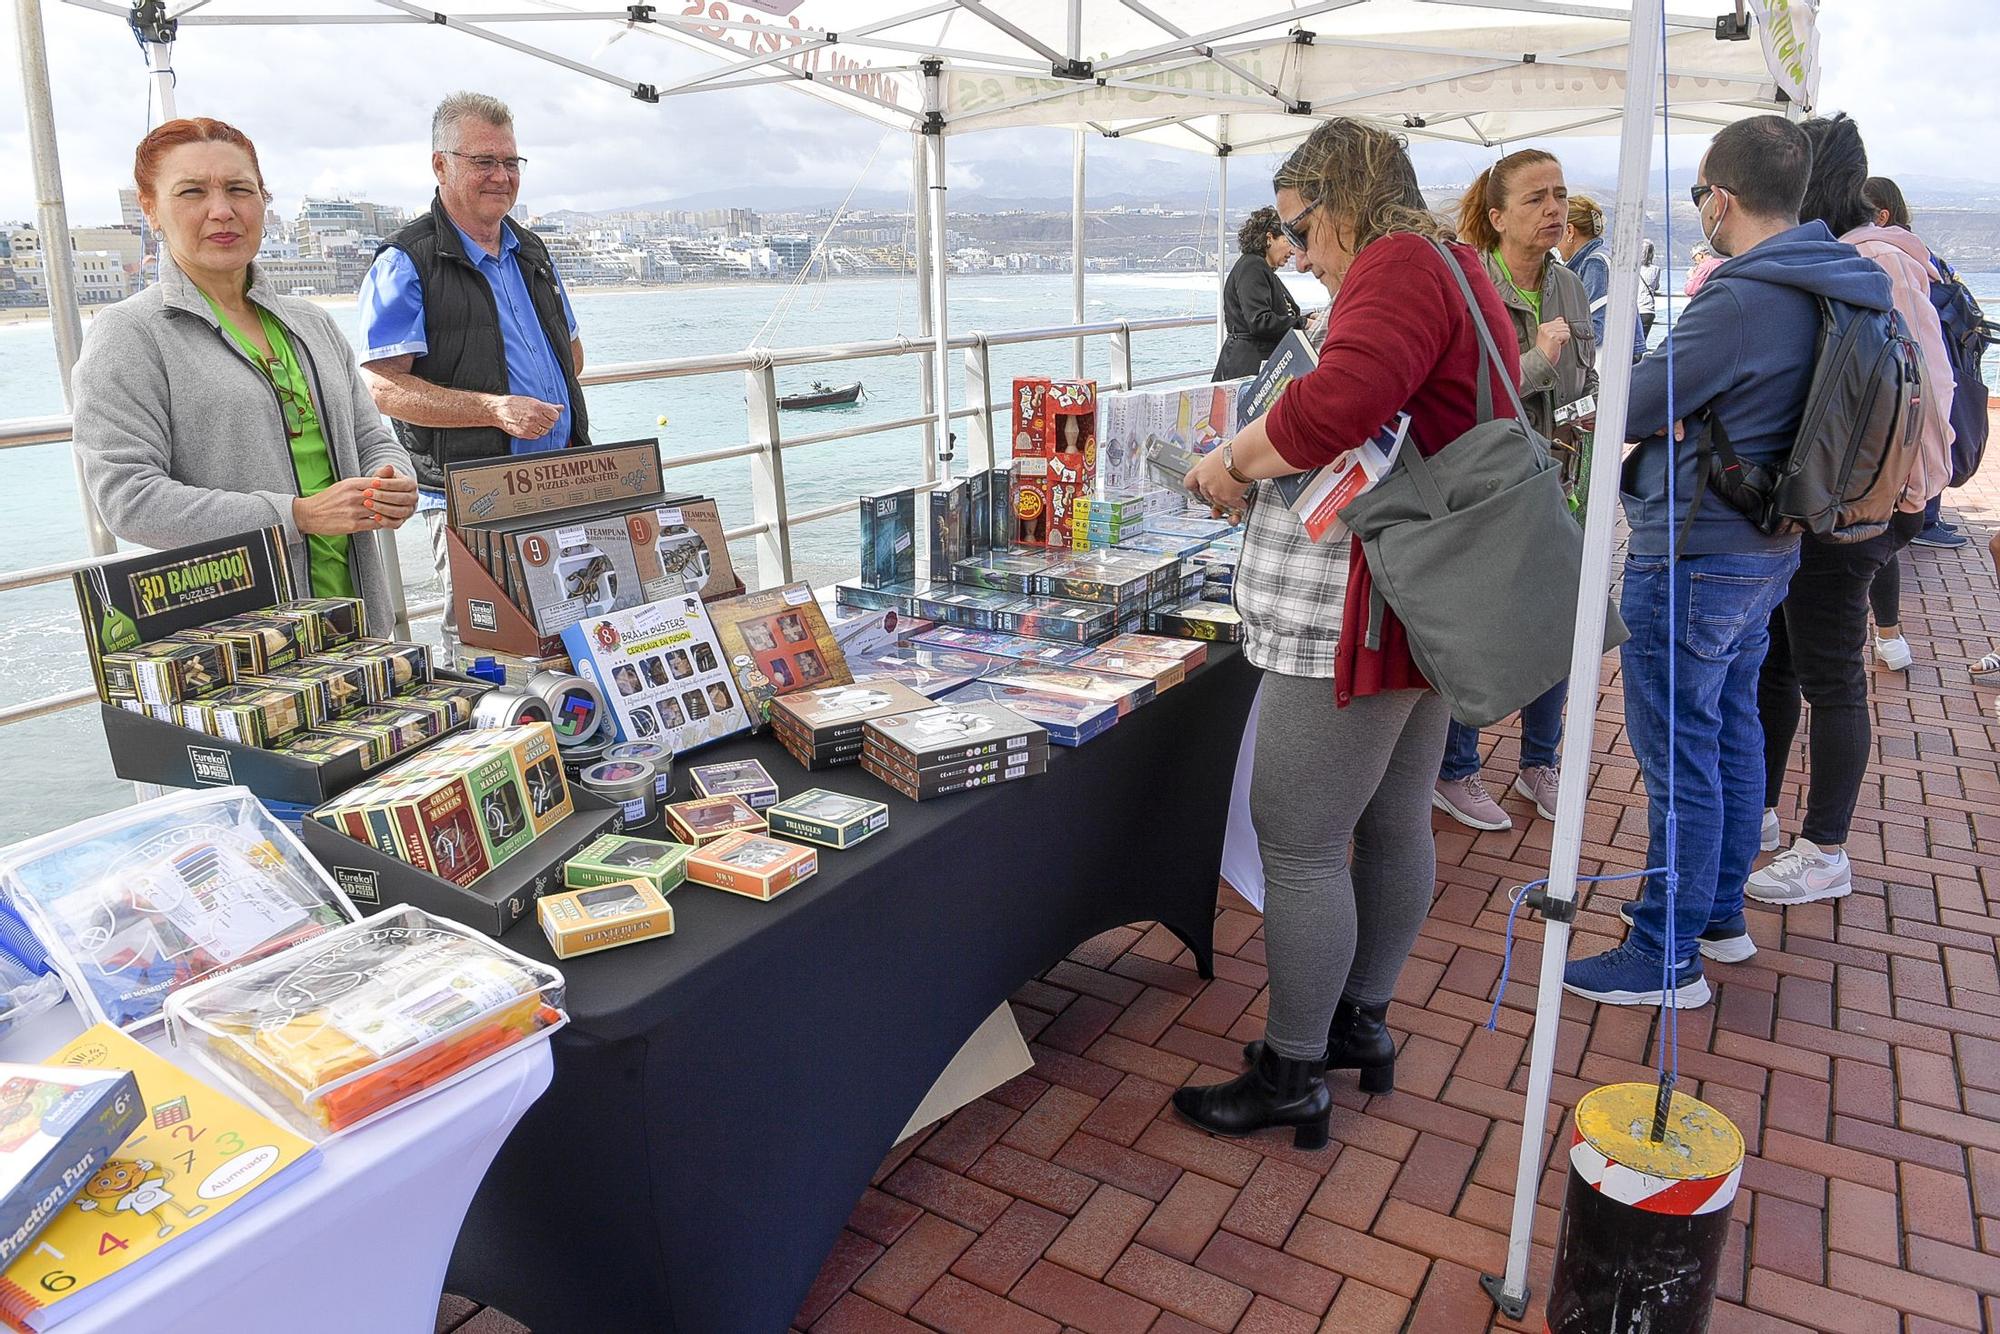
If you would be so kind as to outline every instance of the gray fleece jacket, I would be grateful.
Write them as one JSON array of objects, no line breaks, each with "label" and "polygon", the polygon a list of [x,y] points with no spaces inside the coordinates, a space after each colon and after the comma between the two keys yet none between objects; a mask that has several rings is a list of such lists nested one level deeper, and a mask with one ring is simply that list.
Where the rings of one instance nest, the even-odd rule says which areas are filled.
[{"label": "gray fleece jacket", "polygon": [[[267,376],[221,328],[199,289],[163,254],[160,283],[95,315],[73,374],[75,444],[90,491],[110,530],[126,541],[163,549],[279,524],[284,528],[301,596],[309,569],[304,536],[294,521],[291,501],[300,494],[278,398]],[[310,301],[279,296],[252,264],[248,298],[277,318],[295,341],[338,478],[371,474],[385,464],[413,476],[412,462],[383,421],[361,379],[351,348],[330,315]],[[371,632],[392,633],[394,610],[382,560],[393,557],[392,534],[356,534],[348,546],[355,585],[365,600]]]}]

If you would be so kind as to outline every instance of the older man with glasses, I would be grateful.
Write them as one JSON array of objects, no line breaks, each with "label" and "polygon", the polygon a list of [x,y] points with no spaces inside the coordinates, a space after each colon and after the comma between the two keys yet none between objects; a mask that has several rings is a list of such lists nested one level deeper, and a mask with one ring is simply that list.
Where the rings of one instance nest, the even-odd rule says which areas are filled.
[{"label": "older man with glasses", "polygon": [[542,240],[507,216],[518,198],[522,169],[509,108],[491,96],[460,91],[445,98],[433,113],[431,166],[439,187],[429,213],[387,238],[361,288],[363,371],[377,407],[392,420],[413,461],[420,488],[419,509],[429,527],[437,573],[447,597],[444,633],[448,649],[454,642],[442,488],[447,464],[589,444],[586,409],[578,378],[584,355],[570,301]]}]

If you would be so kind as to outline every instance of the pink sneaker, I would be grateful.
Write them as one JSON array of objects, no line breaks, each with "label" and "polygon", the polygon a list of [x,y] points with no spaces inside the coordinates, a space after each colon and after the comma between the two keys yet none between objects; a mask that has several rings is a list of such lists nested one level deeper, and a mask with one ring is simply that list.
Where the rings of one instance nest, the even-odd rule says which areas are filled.
[{"label": "pink sneaker", "polygon": [[1554,821],[1560,778],[1559,768],[1555,766],[1522,768],[1513,785],[1513,790],[1532,801],[1540,815],[1546,819]]},{"label": "pink sneaker", "polygon": [[1477,774],[1459,779],[1439,779],[1434,786],[1433,805],[1460,823],[1474,829],[1488,831],[1506,830],[1513,828],[1511,819],[1484,787]]}]

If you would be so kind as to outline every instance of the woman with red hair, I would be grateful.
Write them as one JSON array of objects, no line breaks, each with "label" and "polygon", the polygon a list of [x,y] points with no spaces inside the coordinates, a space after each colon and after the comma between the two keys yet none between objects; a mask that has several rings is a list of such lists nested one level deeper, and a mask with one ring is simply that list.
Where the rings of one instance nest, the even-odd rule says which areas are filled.
[{"label": "woman with red hair", "polygon": [[360,377],[351,348],[328,313],[310,301],[277,294],[255,265],[269,198],[253,144],[238,129],[219,121],[199,118],[167,121],[140,141],[133,166],[142,208],[162,243],[157,284],[95,316],[74,374],[75,443],[95,502],[114,534],[160,549],[275,525],[283,528],[294,562],[315,596],[362,596],[374,626],[391,625],[394,611],[379,532],[398,527],[414,511],[417,495],[409,458],[380,417]]}]

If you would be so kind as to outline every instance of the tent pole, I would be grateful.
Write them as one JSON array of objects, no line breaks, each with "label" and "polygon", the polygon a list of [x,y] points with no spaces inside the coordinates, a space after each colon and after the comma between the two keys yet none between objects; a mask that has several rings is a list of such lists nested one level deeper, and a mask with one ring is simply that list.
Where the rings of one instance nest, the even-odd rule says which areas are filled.
[{"label": "tent pole", "polygon": [[912,244],[917,292],[918,335],[926,344],[919,357],[921,382],[921,412],[924,417],[922,473],[926,484],[935,480],[938,442],[934,372],[935,354],[928,341],[934,337],[932,298],[932,267],[934,260],[931,239],[928,181],[928,145],[924,135],[917,133],[912,135]]},{"label": "tent pole", "polygon": [[[62,185],[40,0],[14,0],[17,40],[37,206],[37,220],[46,294],[60,377],[66,403],[73,407],[72,372],[81,350],[82,328],[75,288],[75,269]],[[117,549],[116,540],[104,523],[93,500],[72,441],[71,452],[90,549],[93,555],[108,555]]]},{"label": "tent pole", "polygon": [[[1085,259],[1087,218],[1086,183],[1087,133],[1080,129],[1074,132],[1071,249],[1073,323],[1080,326],[1084,321],[1086,309],[1085,292]],[[1073,343],[1073,376],[1078,379],[1083,378],[1085,366],[1085,340],[1079,336]]]},{"label": "tent pole", "polygon": [[172,45],[147,42],[145,46],[149,69],[155,88],[155,99],[158,112],[157,125],[177,118],[174,72],[172,68]]},{"label": "tent pole", "polygon": [[1215,327],[1215,340],[1218,357],[1227,335],[1223,307],[1231,261],[1228,251],[1228,197],[1229,175],[1228,167],[1231,150],[1229,142],[1229,116],[1223,115],[1218,118],[1218,150],[1216,259],[1218,282]]},{"label": "tent pole", "polygon": [[930,154],[926,184],[929,197],[932,294],[934,409],[937,423],[936,455],[942,476],[949,478],[954,451],[951,428],[951,402],[949,342],[946,171],[946,125],[942,110],[942,59],[931,58],[923,61],[926,109],[923,133]]},{"label": "tent pole", "polygon": [[[1577,875],[1602,675],[1602,645],[1616,524],[1617,482],[1628,415],[1630,359],[1615,352],[1601,366],[1594,448],[1589,477],[1588,508],[1553,841],[1535,1019],[1505,1276],[1481,1279],[1503,1313],[1517,1319],[1528,1304],[1527,1275],[1563,995],[1562,985],[1577,890]],[[1638,260],[1646,189],[1660,92],[1662,0],[1633,0],[1611,261],[1612,275],[1603,346],[1613,350],[1631,348],[1637,317]]]}]

